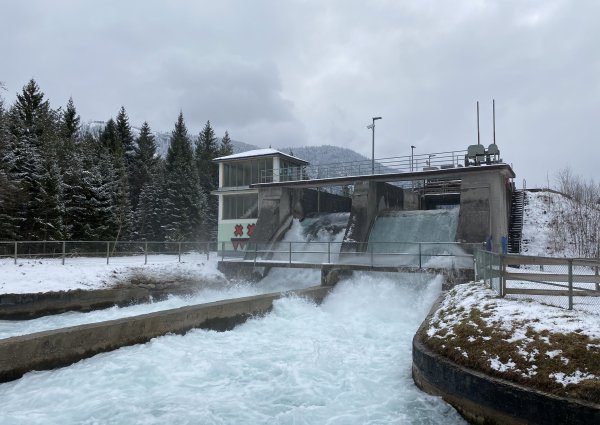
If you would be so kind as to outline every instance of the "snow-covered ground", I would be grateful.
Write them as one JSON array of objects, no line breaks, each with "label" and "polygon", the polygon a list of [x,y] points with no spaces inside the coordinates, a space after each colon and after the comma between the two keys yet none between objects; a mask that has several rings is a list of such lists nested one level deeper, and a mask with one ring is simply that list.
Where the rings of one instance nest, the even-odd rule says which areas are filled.
[{"label": "snow-covered ground", "polygon": [[[457,286],[447,293],[440,307],[431,318],[426,336],[442,351],[450,349],[465,358],[462,362],[473,367],[492,370],[508,377],[528,379],[549,380],[564,386],[590,380],[600,383],[600,372],[598,358],[600,354],[600,314],[587,311],[571,310],[545,305],[530,299],[504,299],[480,283],[469,283]],[[581,350],[596,361],[582,363]],[[549,360],[557,360],[552,363],[556,369],[547,371]],[[536,376],[542,369],[547,376]]]},{"label": "snow-covered ground", "polygon": [[154,255],[148,256],[148,262],[144,265],[144,256],[111,257],[108,265],[105,258],[92,258],[88,257],[70,258],[62,265],[61,259],[19,259],[15,265],[14,260],[9,258],[0,259],[0,294],[15,293],[32,293],[79,289],[94,289],[110,287],[120,283],[136,273],[142,273],[149,276],[168,279],[175,276],[179,277],[197,279],[214,279],[223,276],[217,269],[217,253],[211,253],[208,260],[205,254],[190,254],[182,255],[180,263],[177,255]]}]

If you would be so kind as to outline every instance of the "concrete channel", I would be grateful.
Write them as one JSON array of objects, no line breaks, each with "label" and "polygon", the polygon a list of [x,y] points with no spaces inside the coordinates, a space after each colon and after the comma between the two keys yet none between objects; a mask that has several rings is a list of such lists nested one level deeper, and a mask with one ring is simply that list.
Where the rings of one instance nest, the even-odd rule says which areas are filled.
[{"label": "concrete channel", "polygon": [[273,293],[196,305],[103,322],[83,325],[13,337],[0,340],[0,383],[18,379],[29,371],[40,370],[47,370],[68,365],[102,352],[111,351],[124,346],[144,343],[153,338],[170,333],[183,334],[192,329],[199,328],[223,331],[232,329],[249,318],[266,314],[271,310],[275,300],[290,295],[308,298],[320,304],[332,288],[319,286],[295,291]]}]

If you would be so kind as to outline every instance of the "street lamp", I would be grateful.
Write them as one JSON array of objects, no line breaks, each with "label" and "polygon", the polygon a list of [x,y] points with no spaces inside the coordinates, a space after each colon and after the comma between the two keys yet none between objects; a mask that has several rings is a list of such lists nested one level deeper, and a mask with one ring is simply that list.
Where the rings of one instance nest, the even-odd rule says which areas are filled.
[{"label": "street lamp", "polygon": [[410,171],[412,172],[414,169],[414,149],[417,147],[413,145],[411,145],[411,160]]},{"label": "street lamp", "polygon": [[429,157],[428,160],[428,165],[430,168],[431,164],[431,158],[436,156],[434,155],[436,154],[429,154],[428,157]]},{"label": "street lamp", "polygon": [[374,174],[374,147],[375,127],[375,121],[378,120],[382,119],[382,117],[373,117],[372,120],[372,124],[367,126],[368,129],[372,129],[372,174]]}]

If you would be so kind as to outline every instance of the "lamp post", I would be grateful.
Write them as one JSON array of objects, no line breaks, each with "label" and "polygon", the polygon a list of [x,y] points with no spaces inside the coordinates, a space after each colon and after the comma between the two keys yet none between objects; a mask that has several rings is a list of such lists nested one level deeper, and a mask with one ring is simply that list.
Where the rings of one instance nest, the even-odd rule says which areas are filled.
[{"label": "lamp post", "polygon": [[429,154],[428,157],[429,157],[428,160],[428,166],[431,167],[431,158],[435,156],[435,154]]},{"label": "lamp post", "polygon": [[412,172],[414,168],[414,149],[417,148],[413,145],[411,145],[411,160],[410,171]]},{"label": "lamp post", "polygon": [[372,130],[372,174],[374,174],[374,148],[375,128],[375,121],[378,120],[382,119],[382,117],[373,117],[372,120],[372,124],[368,126],[367,127],[367,128]]}]

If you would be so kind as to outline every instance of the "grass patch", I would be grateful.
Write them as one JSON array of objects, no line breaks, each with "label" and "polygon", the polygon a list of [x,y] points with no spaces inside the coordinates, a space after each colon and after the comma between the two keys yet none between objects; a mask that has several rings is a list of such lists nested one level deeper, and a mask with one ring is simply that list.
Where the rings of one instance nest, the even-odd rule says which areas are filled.
[{"label": "grass patch", "polygon": [[[466,312],[446,303],[443,308],[433,315],[423,337],[425,344],[432,350],[461,365],[520,384],[560,396],[572,397],[596,403],[600,401],[600,348],[600,339],[595,339],[577,332],[564,333],[555,333],[548,330],[536,331],[533,326],[538,319],[504,321],[495,317],[493,304],[481,303],[482,309],[475,307]],[[579,383],[570,383],[577,378]]]}]

